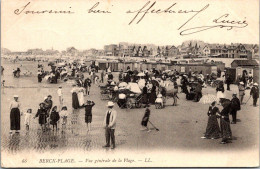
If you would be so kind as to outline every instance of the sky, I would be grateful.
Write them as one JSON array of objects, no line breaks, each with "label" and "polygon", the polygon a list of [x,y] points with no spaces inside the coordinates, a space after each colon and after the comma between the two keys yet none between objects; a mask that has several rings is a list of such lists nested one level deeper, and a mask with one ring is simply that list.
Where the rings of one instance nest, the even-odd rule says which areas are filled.
[{"label": "sky", "polygon": [[[12,51],[25,51],[29,49],[35,48],[64,50],[68,47],[73,46],[80,50],[93,48],[102,49],[104,45],[111,44],[117,44],[120,42],[127,42],[141,44],[172,45],[180,45],[183,41],[192,40],[200,40],[210,43],[250,43],[259,44],[259,0],[247,0],[195,0],[191,1],[187,0],[170,0],[152,1],[143,9],[147,9],[155,2],[154,6],[150,10],[164,10],[176,3],[171,9],[178,12],[179,10],[194,11],[199,11],[208,4],[209,6],[204,10],[200,12],[192,12],[184,14],[176,13],[147,13],[141,22],[137,24],[136,23],[144,13],[139,14],[134,22],[130,26],[129,23],[137,13],[127,13],[128,9],[133,12],[141,9],[149,1],[145,0],[132,1],[128,0],[108,0],[100,1],[90,0],[86,1],[80,0],[36,0],[32,1],[26,0],[2,0],[1,9],[2,12],[1,17],[1,41],[2,47],[10,49]],[[231,26],[242,26],[246,24],[235,24],[239,21],[243,23],[244,19],[249,26],[242,28],[234,28],[228,31],[227,28],[214,27],[214,28],[184,36],[180,35],[181,31],[196,27],[220,25],[220,23],[214,23],[213,20],[222,16],[227,13],[229,15],[223,19],[236,22]],[[41,14],[25,14],[25,11],[42,11],[44,10],[58,10],[73,11],[73,14],[51,14],[47,13]],[[100,13],[88,13],[89,9],[98,2],[100,2],[95,10],[109,11],[112,12],[108,14]],[[21,14],[15,15],[15,9],[21,11],[30,1],[30,3]],[[198,14],[180,29],[178,29],[196,13]]]}]

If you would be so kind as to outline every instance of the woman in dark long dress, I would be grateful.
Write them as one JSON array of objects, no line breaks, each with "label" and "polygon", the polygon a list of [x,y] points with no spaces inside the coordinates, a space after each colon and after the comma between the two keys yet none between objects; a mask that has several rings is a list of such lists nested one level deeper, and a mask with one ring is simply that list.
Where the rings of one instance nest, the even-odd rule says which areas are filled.
[{"label": "woman in dark long dress", "polygon": [[146,83],[145,86],[143,88],[142,93],[143,97],[142,98],[142,103],[146,105],[147,103],[148,105],[148,98],[147,94],[148,90],[146,85],[147,85]]},{"label": "woman in dark long dress", "polygon": [[230,125],[229,115],[231,103],[229,100],[224,100],[226,101],[221,101],[222,107],[223,105],[223,109],[220,113],[221,116],[220,121],[221,131],[221,135],[222,139],[221,144],[225,144],[229,142],[228,141],[232,139],[232,133]]},{"label": "woman in dark long dress", "polygon": [[156,87],[157,86],[153,85],[151,91],[150,97],[149,100],[150,104],[155,104],[156,96],[157,98],[156,93]]},{"label": "woman in dark long dress", "polygon": [[73,88],[71,92],[72,92],[72,106],[74,109],[78,109],[79,108],[79,104],[78,95],[77,96],[78,88],[77,90],[76,85],[73,85]]},{"label": "woman in dark long dress", "polygon": [[14,100],[11,102],[10,107],[10,134],[12,134],[12,131],[15,130],[17,134],[19,132],[20,128],[20,103],[18,101],[18,96],[16,95],[14,95]]},{"label": "woman in dark long dress", "polygon": [[48,114],[46,108],[45,109],[45,105],[44,103],[40,103],[39,107],[40,105],[40,107],[37,112],[37,113],[34,118],[39,117],[39,123],[41,126],[42,131],[45,131],[46,130],[46,126]]},{"label": "woman in dark long dress", "polygon": [[219,125],[217,119],[217,114],[221,113],[220,112],[218,108],[218,107],[214,106],[216,105],[216,102],[214,101],[209,108],[207,115],[208,115],[208,121],[205,135],[203,135],[205,136],[200,138],[207,139],[216,139],[220,138],[220,130]]}]

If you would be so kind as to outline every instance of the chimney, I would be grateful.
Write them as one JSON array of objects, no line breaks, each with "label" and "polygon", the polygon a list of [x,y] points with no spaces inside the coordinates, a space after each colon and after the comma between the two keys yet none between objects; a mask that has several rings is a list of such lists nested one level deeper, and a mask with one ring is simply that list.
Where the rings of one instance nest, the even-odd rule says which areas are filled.
[{"label": "chimney", "polygon": [[252,51],[248,51],[247,54],[247,58],[248,60],[252,60]]}]

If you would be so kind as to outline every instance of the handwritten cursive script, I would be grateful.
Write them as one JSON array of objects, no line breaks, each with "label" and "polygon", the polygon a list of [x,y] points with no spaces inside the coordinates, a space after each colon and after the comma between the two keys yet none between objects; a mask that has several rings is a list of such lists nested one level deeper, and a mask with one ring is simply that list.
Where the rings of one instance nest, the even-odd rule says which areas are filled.
[{"label": "handwritten cursive script", "polygon": [[[229,15],[230,14],[225,14],[220,17],[216,19],[213,19],[213,23],[215,23],[214,25],[206,26],[199,26],[186,29],[182,30],[180,33],[180,35],[188,35],[204,31],[215,28],[226,28],[227,31],[229,31],[233,29],[234,28],[244,28],[248,26],[248,24],[246,20],[242,20],[244,21],[236,20],[238,21],[228,19]],[[215,25],[216,24],[218,25]]]},{"label": "handwritten cursive script", "polygon": [[20,8],[18,8],[14,10],[14,14],[19,15],[22,13],[27,14],[45,14],[43,13],[48,14],[72,14],[75,12],[71,11],[71,7],[69,7],[69,10],[39,10],[41,11],[37,10],[27,10],[27,9],[29,6],[31,2],[28,2],[26,5]]},{"label": "handwritten cursive script", "polygon": [[156,3],[156,1],[151,4],[150,3],[152,2],[148,1],[141,9],[134,11],[129,10],[125,13],[129,14],[133,14],[132,13],[136,14],[133,19],[132,19],[129,23],[130,26],[140,15],[140,19],[135,23],[138,24],[143,20],[146,15],[150,13],[153,14],[160,14],[164,13],[173,14],[182,14],[195,13],[192,18],[191,18],[180,27],[179,30],[182,27],[194,17],[207,8],[210,5],[207,5],[200,10],[181,10],[183,9],[177,10],[173,10],[172,8],[178,3],[174,3],[165,9],[153,9]]},{"label": "handwritten cursive script", "polygon": [[160,14],[164,13],[173,14],[192,14],[182,25],[178,27],[178,30],[181,30],[180,35],[188,35],[204,31],[215,28],[227,28],[227,30],[231,30],[234,28],[244,28],[248,26],[248,24],[246,20],[241,21],[237,21],[228,19],[229,15],[230,14],[225,14],[218,18],[213,20],[214,25],[206,26],[198,26],[190,28],[186,28],[189,22],[193,20],[200,14],[201,14],[206,11],[206,10],[210,5],[208,4],[198,10],[186,10],[181,9],[177,10],[178,9],[174,10],[172,9],[177,6],[177,3],[174,3],[168,7],[164,9],[155,9],[156,1],[152,3],[149,1],[144,4],[144,6],[139,9],[134,11],[129,10],[125,13],[130,14],[135,14],[134,16],[129,23],[129,25],[133,24],[136,20],[136,24],[139,24],[144,18],[147,14]]},{"label": "handwritten cursive script", "polygon": [[[125,13],[130,14],[134,14],[133,18],[132,18],[128,24],[129,25],[136,23],[137,24],[141,23],[148,14],[183,14],[189,17],[176,29],[180,31],[180,35],[185,36],[183,35],[188,35],[216,28],[226,28],[227,32],[235,28],[244,28],[248,26],[248,23],[246,19],[242,20],[235,20],[231,19],[231,15],[227,13],[213,19],[212,24],[208,25],[201,25],[200,21],[201,17],[205,16],[207,10],[210,6],[210,4],[207,4],[198,9],[177,9],[177,3],[173,3],[164,9],[156,8],[157,1],[153,1],[155,2],[147,1],[142,7],[137,10],[129,10]],[[25,14],[73,14],[75,13],[70,6],[67,10],[54,10],[50,9],[38,10],[31,10],[30,7],[31,2],[26,3],[28,4],[14,10],[14,14],[18,15]],[[94,5],[87,10],[87,13],[92,14],[108,14],[113,13],[108,10],[104,10],[100,9],[100,2],[96,2]],[[198,26],[189,27],[189,23],[192,21],[193,25],[197,25]],[[197,23],[196,21],[197,18]]]},{"label": "handwritten cursive script", "polygon": [[99,6],[100,2],[98,2],[92,6],[88,11],[88,13],[111,13],[111,12],[107,10],[103,10],[95,9]]}]

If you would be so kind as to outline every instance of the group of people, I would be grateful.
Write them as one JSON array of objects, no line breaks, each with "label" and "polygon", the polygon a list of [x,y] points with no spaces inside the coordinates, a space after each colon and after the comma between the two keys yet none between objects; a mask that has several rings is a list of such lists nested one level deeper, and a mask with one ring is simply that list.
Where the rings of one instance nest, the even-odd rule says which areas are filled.
[{"label": "group of people", "polygon": [[[224,87],[223,82],[220,82],[216,89],[217,93],[217,101],[212,102],[209,108],[207,113],[208,117],[208,121],[205,134],[202,138],[207,139],[215,139],[222,138],[221,144],[225,144],[230,142],[232,139],[232,133],[231,129],[230,124],[236,124],[237,122],[237,113],[240,109],[241,111],[241,107],[244,103],[243,100],[245,93],[245,86],[244,82],[240,81],[238,85],[239,97],[238,99],[237,94],[236,92],[233,93],[231,101],[224,96]],[[253,106],[256,107],[256,103],[259,97],[259,91],[258,84],[254,82],[253,86],[250,91],[250,99],[252,95],[253,101]],[[218,107],[217,106],[218,102],[224,108],[220,111]],[[230,121],[229,116],[230,114],[232,117],[232,121]],[[220,128],[218,122],[218,121],[218,117],[220,120]]]},{"label": "group of people", "polygon": [[[113,90],[118,91],[118,104],[122,109],[125,105],[126,99],[126,94],[120,89],[127,88],[127,86],[120,87],[120,83],[124,82],[128,84],[136,83],[139,88],[142,97],[141,101],[146,107],[144,116],[141,123],[143,129],[150,131],[147,125],[149,121],[150,113],[149,105],[155,104],[156,108],[163,108],[165,105],[167,96],[171,96],[173,99],[173,106],[177,106],[178,92],[179,94],[178,88],[181,87],[181,92],[185,94],[187,100],[193,100],[198,102],[202,96],[202,89],[205,84],[205,79],[202,73],[196,74],[186,74],[180,75],[179,71],[171,71],[169,72],[152,69],[151,71],[145,70],[142,75],[138,74],[141,72],[136,72],[129,70],[125,73],[121,71],[119,74],[119,82],[115,83],[113,74],[109,71],[105,73],[103,70],[101,73],[101,82],[107,82],[107,85],[112,85],[114,86]],[[221,144],[228,143],[232,138],[232,133],[230,125],[229,115],[232,114],[232,120],[231,124],[236,124],[237,120],[237,113],[241,108],[245,91],[245,84],[241,81],[238,86],[239,92],[239,99],[234,92],[231,100],[225,99],[224,81],[220,82],[216,88],[217,96],[217,101],[212,102],[207,113],[208,117],[208,122],[205,135],[201,138],[213,139],[222,138]],[[38,118],[38,121],[43,131],[45,131],[52,128],[53,131],[59,129],[59,124],[61,123],[62,132],[66,126],[69,114],[67,106],[64,106],[62,87],[60,86],[57,92],[59,99],[59,106],[53,106],[52,96],[50,95],[39,104],[39,108],[33,118]],[[91,131],[92,115],[92,109],[95,104],[94,102],[89,100],[85,102],[85,96],[90,94],[90,90],[93,79],[96,83],[97,81],[94,71],[90,71],[90,78],[88,77],[84,80],[84,75],[79,72],[74,74],[76,83],[71,90],[72,96],[72,108],[74,109],[85,108],[85,121],[87,125],[87,130]],[[103,147],[108,147],[115,148],[115,133],[117,113],[114,107],[114,103],[109,101],[107,105],[108,109],[105,114],[103,125],[105,129],[106,145]],[[14,131],[19,133],[20,127],[20,116],[24,114],[20,112],[21,105],[16,94],[10,106],[10,124],[11,133]],[[259,94],[258,84],[256,82],[251,89],[250,95],[253,97],[253,104],[255,107]],[[30,119],[32,116],[32,109],[28,109],[25,114],[25,122],[26,130],[29,130],[30,126]],[[167,79],[173,85],[173,89],[170,94],[166,92],[170,92],[166,89],[169,84],[166,83]],[[220,111],[216,104],[221,104],[223,109]],[[218,123],[218,117],[220,120],[220,126]],[[39,83],[41,81],[38,76]]]},{"label": "group of people", "polygon": [[[231,114],[232,116],[232,120],[231,124],[236,124],[236,120],[237,111],[241,110],[240,103],[240,102],[236,95],[236,93],[234,93],[232,97],[233,97],[231,101],[223,99],[220,99],[221,106],[224,108],[220,111],[218,107],[217,108],[217,103],[216,101],[212,102],[207,112],[208,117],[208,121],[205,134],[200,138],[207,139],[215,139],[222,138],[221,143],[221,144],[225,144],[231,141],[232,139],[232,131],[231,131],[229,115]],[[220,128],[218,122],[218,121],[218,117],[220,120]]]}]

